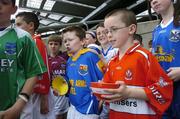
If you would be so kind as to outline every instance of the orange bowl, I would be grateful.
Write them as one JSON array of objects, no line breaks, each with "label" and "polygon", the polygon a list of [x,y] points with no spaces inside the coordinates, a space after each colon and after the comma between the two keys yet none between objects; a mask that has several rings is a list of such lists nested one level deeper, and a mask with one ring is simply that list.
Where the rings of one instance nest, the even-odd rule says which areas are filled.
[{"label": "orange bowl", "polygon": [[111,83],[97,82],[91,82],[91,89],[94,95],[100,99],[101,99],[101,95],[110,95],[112,94],[103,90],[107,89],[115,89],[119,88],[120,85],[119,84]]}]

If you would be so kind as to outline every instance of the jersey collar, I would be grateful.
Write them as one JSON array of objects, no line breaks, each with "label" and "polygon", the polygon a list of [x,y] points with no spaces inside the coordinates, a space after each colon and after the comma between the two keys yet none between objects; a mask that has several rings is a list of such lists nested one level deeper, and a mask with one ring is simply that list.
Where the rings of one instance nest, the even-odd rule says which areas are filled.
[{"label": "jersey collar", "polygon": [[85,48],[80,50],[79,50],[76,56],[74,56],[71,54],[68,55],[71,57],[72,57],[72,61],[76,61],[81,55],[86,53],[87,52],[91,50],[87,48]]},{"label": "jersey collar", "polygon": [[[141,45],[136,43],[126,51],[125,55],[127,55],[135,51],[136,51],[136,49]],[[111,59],[114,60],[118,59],[119,61],[119,50],[117,54],[114,58]]]},{"label": "jersey collar", "polygon": [[135,43],[132,47],[127,50],[126,54],[129,54],[135,51],[140,45],[140,44]]},{"label": "jersey collar", "polygon": [[15,27],[14,24],[12,24],[6,28],[2,31],[0,31],[0,37],[4,35],[6,33],[11,29]]}]

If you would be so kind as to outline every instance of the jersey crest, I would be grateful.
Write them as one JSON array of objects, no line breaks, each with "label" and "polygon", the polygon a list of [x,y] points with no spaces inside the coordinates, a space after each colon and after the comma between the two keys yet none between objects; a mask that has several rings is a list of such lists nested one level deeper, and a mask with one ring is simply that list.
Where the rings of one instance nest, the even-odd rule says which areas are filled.
[{"label": "jersey crest", "polygon": [[83,64],[80,64],[79,69],[79,74],[84,76],[84,75],[88,74],[88,66]]},{"label": "jersey crest", "polygon": [[174,42],[178,42],[180,39],[180,30],[172,30],[170,34],[170,41]]},{"label": "jersey crest", "polygon": [[5,44],[5,49],[4,53],[8,55],[16,55],[16,43],[12,43],[8,42]]}]

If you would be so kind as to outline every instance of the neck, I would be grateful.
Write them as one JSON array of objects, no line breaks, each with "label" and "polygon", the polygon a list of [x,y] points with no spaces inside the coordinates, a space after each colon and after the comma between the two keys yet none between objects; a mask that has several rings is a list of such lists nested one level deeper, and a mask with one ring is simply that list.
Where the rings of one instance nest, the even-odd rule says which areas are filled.
[{"label": "neck", "polygon": [[51,57],[55,57],[59,54],[57,53],[51,53],[50,55]]},{"label": "neck", "polygon": [[79,52],[82,48],[81,47],[78,51],[72,54],[73,57],[76,57]]},{"label": "neck", "polygon": [[162,21],[163,19],[163,24],[165,24],[169,22],[172,18],[174,13],[174,8],[172,3],[169,8],[165,11],[162,13],[161,12]]},{"label": "neck", "polygon": [[108,50],[108,49],[110,45],[108,42],[107,44],[103,45],[102,44],[102,48],[104,49],[104,51]]},{"label": "neck", "polygon": [[130,40],[129,38],[126,43],[122,45],[123,46],[119,48],[119,59],[121,59],[130,47],[132,47],[134,44],[132,39]]},{"label": "neck", "polygon": [[6,22],[8,23],[0,23],[0,28],[5,28],[11,25],[11,22]]},{"label": "neck", "polygon": [[28,32],[32,35],[30,36],[34,36],[35,34],[35,32],[31,31]]}]

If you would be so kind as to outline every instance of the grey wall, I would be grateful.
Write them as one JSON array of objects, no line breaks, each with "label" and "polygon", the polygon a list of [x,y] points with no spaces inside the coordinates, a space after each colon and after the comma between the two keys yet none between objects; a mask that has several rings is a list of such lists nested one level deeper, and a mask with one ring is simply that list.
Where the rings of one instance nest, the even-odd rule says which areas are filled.
[{"label": "grey wall", "polygon": [[138,23],[137,32],[139,34],[143,37],[143,44],[145,48],[148,48],[148,43],[150,39],[151,41],[152,37],[152,32],[155,27],[159,22],[159,20],[154,20],[156,21],[151,21]]}]

